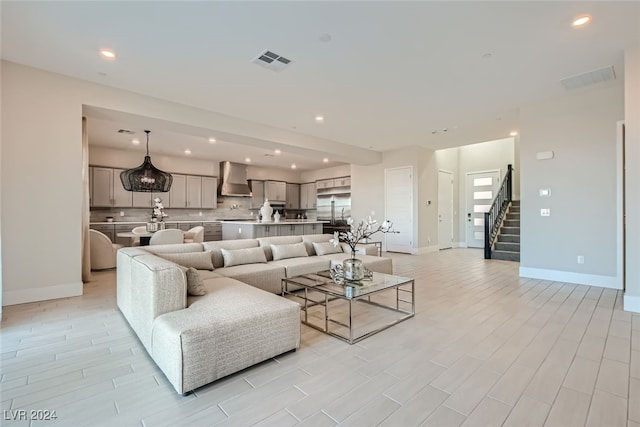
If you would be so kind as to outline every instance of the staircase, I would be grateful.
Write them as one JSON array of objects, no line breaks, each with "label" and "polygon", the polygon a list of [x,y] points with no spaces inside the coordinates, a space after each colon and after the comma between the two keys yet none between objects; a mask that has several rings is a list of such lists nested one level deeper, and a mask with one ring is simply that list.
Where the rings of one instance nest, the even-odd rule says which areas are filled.
[{"label": "staircase", "polygon": [[493,249],[491,252],[491,258],[496,259],[514,261],[520,261],[520,201],[513,200],[510,204],[504,220],[501,226]]}]

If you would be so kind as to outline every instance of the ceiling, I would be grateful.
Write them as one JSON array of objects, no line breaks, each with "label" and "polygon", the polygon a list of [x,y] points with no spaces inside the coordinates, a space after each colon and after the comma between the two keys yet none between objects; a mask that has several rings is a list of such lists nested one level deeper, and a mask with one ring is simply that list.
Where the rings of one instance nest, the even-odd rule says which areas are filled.
[{"label": "ceiling", "polygon": [[[314,137],[313,143],[281,147],[285,155],[274,159],[264,155],[277,147],[266,137],[260,141],[244,140],[227,132],[215,151],[203,138],[217,129],[188,129],[178,144],[169,124],[155,123],[151,149],[180,152],[189,147],[195,156],[220,158],[220,151],[236,156],[267,160],[283,168],[296,161],[301,169],[329,166],[337,163],[316,165],[324,156],[335,162],[337,146],[346,145],[366,150],[382,151],[411,145],[437,149],[503,138],[518,128],[519,107],[566,94],[561,79],[612,65],[619,85],[623,80],[623,54],[625,47],[640,43],[640,2],[531,1],[491,2],[476,1],[422,2],[418,1],[218,2],[113,2],[1,1],[2,59],[179,103],[289,132],[292,141],[303,135]],[[92,138],[104,145],[124,144],[115,138],[113,128],[126,124],[127,117],[96,114]],[[293,61],[279,73],[251,63],[266,48]],[[592,14],[594,22],[583,28],[571,28],[572,19],[581,14]],[[108,47],[118,55],[114,61],[101,58],[97,51]],[[324,124],[313,120],[318,114],[324,116]],[[144,138],[141,126],[137,135]]]}]

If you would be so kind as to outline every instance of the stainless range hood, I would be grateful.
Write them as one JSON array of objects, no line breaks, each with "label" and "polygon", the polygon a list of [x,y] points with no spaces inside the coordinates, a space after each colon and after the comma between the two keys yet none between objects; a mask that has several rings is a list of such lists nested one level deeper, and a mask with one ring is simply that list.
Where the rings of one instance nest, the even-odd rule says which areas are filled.
[{"label": "stainless range hood", "polygon": [[223,196],[250,197],[253,195],[247,181],[247,166],[243,164],[226,161],[224,162],[220,162],[220,182],[218,186],[218,195]]}]

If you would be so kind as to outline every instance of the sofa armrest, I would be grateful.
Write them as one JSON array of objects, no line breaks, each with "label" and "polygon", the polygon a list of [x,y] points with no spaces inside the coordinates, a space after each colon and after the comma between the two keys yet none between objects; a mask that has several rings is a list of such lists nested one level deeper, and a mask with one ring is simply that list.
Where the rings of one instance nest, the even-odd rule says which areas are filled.
[{"label": "sofa armrest", "polygon": [[[147,350],[151,355],[151,334],[154,318],[166,313],[186,308],[187,295],[185,274],[178,265],[151,254],[130,258],[130,280],[122,283],[118,283],[118,291],[123,292],[130,307],[121,307],[121,311]],[[119,298],[119,304],[124,302],[125,298]]]}]

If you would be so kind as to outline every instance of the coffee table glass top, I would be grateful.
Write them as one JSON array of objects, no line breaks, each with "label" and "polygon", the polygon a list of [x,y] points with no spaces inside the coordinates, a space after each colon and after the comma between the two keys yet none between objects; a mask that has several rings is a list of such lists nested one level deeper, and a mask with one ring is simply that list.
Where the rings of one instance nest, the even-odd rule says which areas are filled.
[{"label": "coffee table glass top", "polygon": [[412,282],[413,279],[392,275],[382,273],[374,272],[372,280],[364,280],[356,282],[346,282],[342,285],[334,283],[331,278],[328,270],[316,273],[297,276],[282,280],[292,284],[302,286],[306,288],[318,290],[331,295],[349,299],[363,296]]}]

